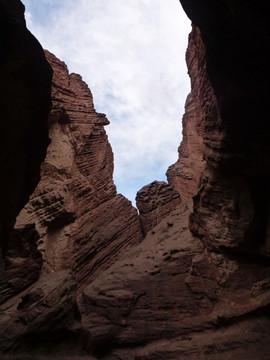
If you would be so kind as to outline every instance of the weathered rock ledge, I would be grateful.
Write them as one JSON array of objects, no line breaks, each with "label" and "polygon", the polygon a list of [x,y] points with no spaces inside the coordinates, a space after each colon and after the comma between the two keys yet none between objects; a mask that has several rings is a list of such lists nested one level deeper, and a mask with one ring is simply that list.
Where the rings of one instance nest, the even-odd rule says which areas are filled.
[{"label": "weathered rock ledge", "polygon": [[181,198],[178,192],[170,185],[165,182],[159,181],[155,181],[150,184],[145,186],[139,191],[137,192],[136,199],[136,204],[139,211],[139,217],[142,224],[142,227],[145,234],[149,231],[155,226],[172,211],[175,207],[181,203]]}]

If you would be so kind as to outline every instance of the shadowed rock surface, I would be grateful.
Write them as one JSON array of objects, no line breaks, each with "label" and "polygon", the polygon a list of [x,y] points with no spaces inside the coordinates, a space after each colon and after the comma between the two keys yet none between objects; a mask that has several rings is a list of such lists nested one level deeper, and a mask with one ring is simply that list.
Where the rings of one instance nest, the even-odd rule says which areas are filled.
[{"label": "shadowed rock surface", "polygon": [[[200,181],[201,173],[205,169],[206,163],[203,156],[203,137],[205,132],[204,127],[204,123],[209,115],[209,108],[216,106],[214,95],[205,70],[206,63],[204,47],[199,45],[201,41],[200,36],[196,36],[195,28],[189,36],[189,41],[186,53],[186,60],[191,83],[192,90],[187,97],[185,107],[185,112],[182,121],[182,129],[183,136],[182,141],[178,149],[178,158],[177,162],[169,167],[166,174],[169,183],[180,193],[183,202],[197,193]],[[210,114],[213,116],[213,110]]]},{"label": "shadowed rock surface", "polygon": [[[206,171],[202,172],[199,190],[194,203],[194,212],[191,219],[191,229],[210,246],[217,247],[223,246],[237,248],[241,251],[263,255],[269,254],[269,182],[270,128],[267,116],[269,89],[268,85],[269,71],[265,65],[269,60],[269,41],[267,41],[269,26],[265,5],[259,6],[253,1],[222,1],[218,3],[208,1],[203,3],[196,1],[182,1],[183,6],[195,25],[199,27],[201,36],[197,34],[196,39],[202,38],[206,54],[204,67],[212,88],[211,92],[204,98],[204,107],[208,114],[203,120],[203,157],[207,164]],[[198,43],[197,52],[204,49]]]},{"label": "shadowed rock surface", "polygon": [[6,232],[33,190],[39,179],[39,166],[45,155],[48,143],[47,124],[48,113],[51,105],[50,95],[51,69],[45,58],[43,51],[39,43],[26,28],[23,15],[24,8],[20,1],[0,1],[0,15],[1,19],[0,26],[0,45],[1,57],[0,61],[1,81],[1,111],[0,115],[1,121],[1,160],[1,233],[1,248],[5,248],[7,234]]},{"label": "shadowed rock surface", "polygon": [[[10,251],[7,263],[9,280],[1,288],[0,351],[19,359],[22,354],[36,359],[62,357],[108,360],[205,360],[230,360],[234,358],[253,360],[269,360],[270,338],[269,180],[269,146],[268,103],[269,95],[268,44],[269,24],[266,10],[253,1],[182,0],[182,5],[193,23],[187,54],[188,71],[191,78],[191,91],[186,102],[186,112],[183,118],[183,139],[179,149],[179,160],[167,170],[168,183],[154,182],[138,191],[139,217],[129,201],[117,193],[112,179],[113,165],[112,152],[103,126],[109,123],[104,115],[95,112],[90,91],[78,75],[68,73],[66,66],[51,54],[46,55],[54,70],[52,97],[53,107],[49,120],[51,142],[41,172],[41,180],[18,219],[9,244]],[[15,269],[32,269],[30,278],[27,270],[17,277]],[[146,235],[142,235],[141,223]]]},{"label": "shadowed rock surface", "polygon": [[[230,359],[234,357],[253,359],[268,359],[270,353],[268,328],[270,320],[269,316],[270,290],[269,286],[270,264],[267,248],[267,232],[264,233],[264,241],[259,237],[263,223],[256,224],[259,233],[253,232],[246,238],[246,229],[251,229],[259,218],[254,210],[255,206],[266,222],[268,212],[258,208],[259,203],[267,208],[260,200],[261,189],[249,186],[249,175],[243,172],[243,166],[250,166],[250,158],[247,154],[241,158],[242,166],[235,164],[238,156],[228,144],[227,119],[220,110],[218,94],[209,79],[207,68],[208,55],[198,28],[193,25],[187,56],[192,89],[187,101],[182,143],[179,152],[179,161],[168,170],[168,178],[185,200],[195,193],[193,206],[187,199],[149,232],[141,244],[128,252],[125,257],[97,278],[83,291],[82,313],[95,321],[86,323],[97,344],[111,341],[111,348],[106,355],[99,355],[103,359]],[[263,171],[262,186],[268,182],[268,162],[258,171]],[[251,108],[260,105],[249,98]],[[269,133],[265,131],[264,147],[269,139]],[[232,113],[237,128],[239,119]],[[190,175],[186,176],[187,168]]]},{"label": "shadowed rock surface", "polygon": [[[51,105],[50,91],[52,71],[45,58],[43,50],[39,43],[25,27],[24,12],[24,7],[20,1],[16,0],[9,1],[0,0],[0,77],[1,81],[0,92],[1,103],[0,108],[0,119],[1,123],[0,140],[0,205],[0,291],[2,300],[12,293],[10,289],[14,286],[22,290],[38,278],[41,264],[39,255],[36,250],[35,241],[36,235],[34,229],[30,229],[27,236],[15,234],[9,239],[9,232],[13,227],[16,217],[29,198],[40,178],[40,165],[46,155],[46,148],[49,143],[47,121]],[[15,264],[10,257],[19,257]],[[10,286],[6,284],[11,281]]]}]

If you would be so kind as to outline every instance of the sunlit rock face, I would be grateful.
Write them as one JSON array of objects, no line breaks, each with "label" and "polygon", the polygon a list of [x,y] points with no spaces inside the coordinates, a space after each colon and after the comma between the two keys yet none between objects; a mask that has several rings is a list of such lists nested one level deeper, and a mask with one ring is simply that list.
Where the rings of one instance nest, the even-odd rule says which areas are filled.
[{"label": "sunlit rock face", "polygon": [[41,169],[41,180],[18,218],[10,239],[7,262],[10,272],[6,282],[1,286],[0,351],[3,355],[44,357],[79,358],[109,360],[199,360],[230,360],[234,358],[253,360],[269,360],[270,349],[269,318],[270,299],[269,214],[269,158],[268,97],[269,61],[267,49],[269,28],[265,9],[251,1],[182,0],[183,7],[194,23],[187,52],[187,62],[191,83],[191,92],[188,96],[183,121],[183,140],[179,148],[179,159],[167,172],[168,184],[156,181],[142,188],[137,194],[138,214],[129,201],[117,193],[112,178],[114,158],[103,127],[109,123],[104,115],[95,112],[91,93],[79,75],[69,74],[65,64],[46,51],[46,55],[54,71],[52,91],[53,108],[48,119],[51,142]]}]

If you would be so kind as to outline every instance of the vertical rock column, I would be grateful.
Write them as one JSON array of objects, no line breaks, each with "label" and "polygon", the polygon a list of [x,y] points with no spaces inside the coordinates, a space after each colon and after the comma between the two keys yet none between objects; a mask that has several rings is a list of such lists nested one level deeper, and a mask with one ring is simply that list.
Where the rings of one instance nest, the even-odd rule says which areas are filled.
[{"label": "vertical rock column", "polygon": [[116,188],[113,181],[113,154],[103,126],[110,124],[104,114],[97,113],[94,108],[92,95],[89,89],[80,76],[75,74],[69,74],[66,65],[47,51],[46,56],[54,71],[52,94],[53,108],[49,118],[49,123],[51,143],[48,149],[46,159],[42,165],[41,180],[27,205],[20,215],[16,224],[17,229],[22,229],[28,224],[34,223],[39,233],[39,249],[43,255],[45,271],[55,271],[63,269],[73,269],[80,284],[90,281],[94,273],[114,262],[125,248],[140,241],[142,237],[141,229],[136,210],[126,198],[116,192]]}]

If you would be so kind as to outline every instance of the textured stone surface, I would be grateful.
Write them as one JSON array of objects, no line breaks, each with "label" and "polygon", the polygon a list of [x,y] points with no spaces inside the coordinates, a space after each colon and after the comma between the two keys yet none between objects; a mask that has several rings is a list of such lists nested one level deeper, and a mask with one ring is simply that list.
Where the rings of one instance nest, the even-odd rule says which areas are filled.
[{"label": "textured stone surface", "polygon": [[[207,163],[206,171],[202,173],[199,193],[196,197],[194,210],[191,220],[191,229],[211,247],[224,247],[235,248],[242,252],[269,256],[269,179],[270,129],[267,115],[269,88],[265,80],[269,78],[269,71],[265,64],[269,62],[269,44],[267,40],[269,28],[265,5],[259,6],[252,0],[243,3],[239,1],[221,1],[218,5],[211,1],[204,3],[184,0],[182,3],[187,13],[192,19],[194,24],[200,28],[201,36],[206,54],[206,73],[211,85],[214,98],[209,94],[205,101],[211,101],[212,105],[209,109],[209,115],[203,125],[203,157]],[[218,115],[214,109],[218,107]]]},{"label": "textured stone surface", "polygon": [[[268,69],[262,67],[268,60],[264,15],[260,27],[257,22],[259,9],[255,10],[255,26],[251,29],[253,2],[246,2],[242,16],[238,1],[231,2],[231,9],[227,2],[214,2],[184,1],[185,7],[200,29],[194,25],[190,36],[187,57],[192,88],[186,104],[183,132],[184,138],[179,150],[179,161],[168,170],[168,180],[179,192],[184,202],[148,233],[143,242],[98,277],[84,290],[79,304],[84,325],[92,334],[101,359],[145,359],[230,359],[234,357],[251,359],[268,359],[270,351],[268,327],[270,323],[269,313],[270,299],[269,277],[270,267],[268,250],[269,166],[269,134],[265,96],[270,92],[265,86],[265,79],[269,74]],[[194,194],[194,207],[185,208],[185,201]],[[260,35],[260,51],[254,39]],[[252,71],[251,83],[245,75]],[[101,347],[104,342],[108,344],[106,351]],[[266,73],[260,77],[256,77],[262,71]],[[254,94],[254,84],[259,94]],[[195,236],[190,235],[189,227]]]},{"label": "textured stone surface", "polygon": [[[182,128],[183,138],[178,150],[179,156],[177,162],[169,167],[166,174],[168,181],[180,194],[183,202],[197,193],[202,171],[205,167],[206,163],[203,158],[203,153],[204,149],[203,138],[205,134],[205,124],[209,115],[213,117],[213,108],[216,107],[215,99],[212,88],[209,82],[206,71],[206,65],[205,50],[202,44],[198,29],[194,28],[192,32],[189,36],[189,41],[186,53],[186,60],[191,82],[191,91],[187,98],[185,106],[185,113],[182,120]],[[218,141],[215,133],[212,141]]]},{"label": "textured stone surface", "polygon": [[181,199],[179,193],[170,185],[165,182],[159,181],[155,181],[150,184],[145,186],[140,190],[138,192],[136,196],[136,205],[139,211],[139,215],[145,235],[149,231],[171,212],[175,207],[181,203]]},{"label": "textured stone surface", "polygon": [[[84,340],[83,334],[75,328],[71,331],[70,327],[76,323],[77,316],[75,296],[76,284],[71,274],[66,270],[42,275],[37,282],[19,295],[12,298],[5,302],[0,308],[1,316],[0,339],[1,353],[14,356],[23,354],[34,355],[42,353],[47,355],[61,353],[64,348],[65,353],[72,352],[79,354],[83,349],[82,345]],[[69,339],[70,345],[64,343]],[[72,349],[73,345],[77,349]]]},{"label": "textured stone surface", "polygon": [[[137,348],[113,350],[112,355],[102,358],[108,360],[174,360],[190,359],[217,360],[221,359],[230,360],[234,358],[253,360],[259,359],[264,360],[269,360],[269,348],[266,346],[268,337],[257,329],[267,328],[267,321],[262,319],[254,321],[246,321],[241,324],[235,324],[222,330],[212,331],[208,329],[206,333],[195,333],[190,336],[182,336],[176,337],[173,341],[165,338],[154,342],[145,346],[141,346]],[[239,340],[239,331],[244,335]]]},{"label": "textured stone surface", "polygon": [[[128,200],[117,194],[112,179],[113,163],[112,152],[103,127],[108,122],[105,116],[95,112],[90,91],[78,75],[68,73],[66,66],[52,55],[46,53],[55,71],[53,82],[53,108],[49,120],[51,141],[41,173],[41,181],[17,221],[6,259],[7,281],[0,284],[3,297],[0,309],[0,349],[3,354],[19,358],[33,355],[36,359],[70,356],[75,359],[86,356],[104,360],[206,360],[233,359],[268,360],[270,352],[270,311],[269,212],[269,132],[268,124],[269,78],[267,49],[269,24],[265,10],[253,1],[182,0],[184,7],[194,24],[189,40],[187,60],[191,82],[191,92],[187,99],[183,130],[183,141],[179,149],[179,160],[168,171],[168,181],[178,192],[173,191],[171,185],[155,182],[143,188],[138,195],[141,211],[148,216],[141,222],[150,229],[143,240],[137,213]],[[24,270],[30,266],[31,276]]]},{"label": "textured stone surface", "polygon": [[[67,354],[86,355],[91,348],[89,332],[80,325],[81,316],[77,308],[76,292],[80,292],[97,275],[112,264],[131,246],[140,242],[143,237],[140,223],[136,209],[132,207],[131,202],[117,193],[112,177],[113,167],[113,154],[103,126],[110,124],[104,114],[96,113],[90,91],[79,75],[69,74],[66,65],[47,51],[46,56],[54,71],[52,86],[52,110],[49,117],[49,135],[51,140],[45,160],[41,167],[41,179],[29,201],[19,215],[14,229],[6,263],[6,278],[0,286],[1,298],[3,305],[1,310],[5,315],[0,323],[2,330],[6,327],[6,320],[10,321],[10,334],[3,331],[0,335],[0,349],[5,354],[11,352],[15,357],[17,346],[22,353],[40,355],[55,340],[55,345],[51,350],[51,356]],[[56,284],[58,275],[61,279],[64,273],[63,286]],[[51,288],[48,302],[45,289],[48,284]],[[65,338],[69,340],[70,348],[65,348]],[[23,315],[26,311],[31,320],[25,320]],[[54,320],[52,314],[58,314],[62,318]],[[60,292],[67,294],[68,299]],[[69,279],[72,276],[72,286]]]},{"label": "textured stone surface", "polygon": [[257,262],[253,257],[242,257],[232,254],[209,252],[199,239],[190,235],[188,218],[193,205],[189,202],[178,206],[174,211],[149,232],[143,242],[127,252],[120,260],[100,275],[84,289],[78,305],[82,316],[82,325],[90,332],[96,355],[101,359],[209,359],[231,359],[233,355],[255,360],[258,353],[262,359],[266,360],[270,350],[268,329],[270,321],[269,312],[270,289],[269,284],[270,268],[267,261]]},{"label": "textured stone surface", "polygon": [[[193,240],[188,228],[188,221],[189,209],[187,205],[180,205],[173,213],[154,228],[154,232],[149,232],[143,242],[125,254],[118,262],[97,278],[87,287],[83,290],[80,305],[83,325],[91,332],[93,341],[106,343],[110,346],[146,343],[161,337],[172,337],[187,328],[190,321],[197,314],[195,303],[190,290],[185,283],[185,279],[188,275],[194,256],[203,252],[203,248],[201,244]],[[200,328],[201,324],[195,321],[193,326]]]},{"label": "textured stone surface", "polygon": [[33,225],[30,224],[22,229],[15,230],[9,238],[8,246],[3,263],[3,271],[0,278],[0,304],[11,297],[30,286],[32,283],[38,279],[41,271],[42,263],[41,253],[37,249],[37,242],[39,238],[37,231]]},{"label": "textured stone surface", "polygon": [[46,52],[47,57],[54,70],[52,93],[53,108],[49,118],[50,126],[49,133],[51,140],[45,161],[42,165],[41,180],[27,205],[18,218],[16,228],[21,229],[27,224],[34,223],[40,236],[38,249],[43,253],[44,267],[47,271],[54,271],[66,268],[73,268],[79,282],[90,281],[93,275],[114,261],[125,248],[141,240],[142,235],[137,213],[128,200],[121,195],[117,195],[115,186],[112,179],[113,165],[113,154],[104,129],[109,122],[104,114],[96,113],[90,91],[79,75],[73,74],[69,75],[66,65],[50,53]]}]

